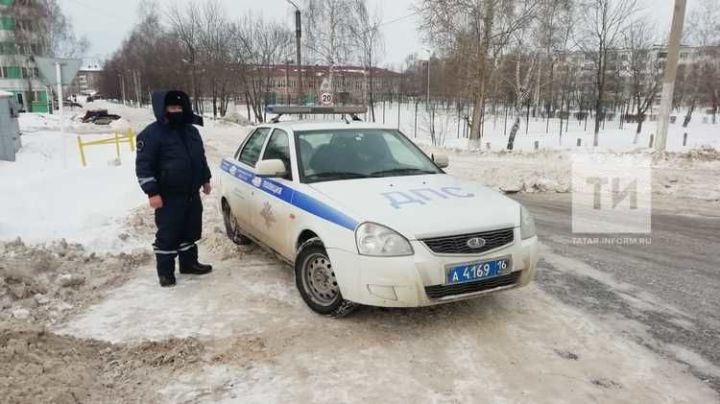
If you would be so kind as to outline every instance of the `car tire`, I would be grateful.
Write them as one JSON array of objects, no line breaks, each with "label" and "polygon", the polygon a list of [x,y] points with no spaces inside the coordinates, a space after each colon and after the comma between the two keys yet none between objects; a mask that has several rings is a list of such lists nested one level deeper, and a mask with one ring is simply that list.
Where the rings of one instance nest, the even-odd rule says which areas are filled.
[{"label": "car tire", "polygon": [[337,318],[345,317],[355,311],[358,305],[343,298],[333,272],[332,265],[325,249],[319,238],[314,238],[307,241],[299,248],[295,263],[295,277],[298,290],[306,304],[317,313]]},{"label": "car tire", "polygon": [[222,208],[222,214],[227,236],[233,242],[238,245],[248,245],[252,243],[252,240],[242,234],[236,219],[227,201],[223,200],[221,208]]}]

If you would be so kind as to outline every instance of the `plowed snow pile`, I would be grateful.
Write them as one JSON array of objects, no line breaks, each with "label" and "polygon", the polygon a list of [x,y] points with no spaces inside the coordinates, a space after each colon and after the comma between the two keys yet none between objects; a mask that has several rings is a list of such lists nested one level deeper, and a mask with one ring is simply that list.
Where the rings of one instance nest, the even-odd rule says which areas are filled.
[{"label": "plowed snow pile", "polygon": [[25,325],[10,327],[0,322],[0,390],[3,402],[12,403],[20,402],[35,403],[43,402],[62,403],[93,402],[154,402],[160,399],[152,383],[160,383],[177,369],[190,369],[199,359],[205,347],[195,339],[172,339],[161,342],[149,342],[126,346],[53,334],[37,326]]},{"label": "plowed snow pile", "polygon": [[[540,192],[567,193],[571,191],[572,177],[572,161],[573,153],[568,151],[508,152],[472,152],[423,146],[427,153],[450,153],[450,165],[446,172],[462,177],[473,179],[498,190],[510,193],[525,192],[529,193]],[[720,183],[717,179],[720,175],[720,151],[713,149],[699,149],[681,153],[646,153],[652,160],[652,192],[657,195],[669,195],[681,199],[697,199],[710,202],[720,202]],[[631,153],[615,153],[617,157],[638,155]]]},{"label": "plowed snow pile", "polygon": [[142,250],[129,254],[100,254],[85,251],[82,245],[72,244],[62,241],[40,246],[27,246],[20,239],[9,243],[0,243],[0,285],[0,320],[7,320],[11,319],[55,323],[76,309],[94,301],[103,292],[120,285],[130,278],[138,266],[149,262],[150,254]]}]

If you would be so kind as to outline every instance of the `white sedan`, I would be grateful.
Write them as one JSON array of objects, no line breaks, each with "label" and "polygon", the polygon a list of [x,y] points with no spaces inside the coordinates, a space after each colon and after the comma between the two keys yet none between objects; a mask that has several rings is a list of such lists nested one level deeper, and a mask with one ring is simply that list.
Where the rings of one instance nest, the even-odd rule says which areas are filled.
[{"label": "white sedan", "polygon": [[254,242],[271,251],[294,268],[297,288],[307,305],[317,313],[340,316],[350,313],[358,304],[388,307],[416,307],[450,302],[526,285],[532,280],[538,259],[538,246],[533,217],[520,204],[478,183],[448,175],[441,170],[449,164],[446,156],[429,157],[398,130],[361,122],[327,122],[293,121],[261,125],[248,135],[235,154],[222,160],[221,206],[229,238],[240,244]]}]

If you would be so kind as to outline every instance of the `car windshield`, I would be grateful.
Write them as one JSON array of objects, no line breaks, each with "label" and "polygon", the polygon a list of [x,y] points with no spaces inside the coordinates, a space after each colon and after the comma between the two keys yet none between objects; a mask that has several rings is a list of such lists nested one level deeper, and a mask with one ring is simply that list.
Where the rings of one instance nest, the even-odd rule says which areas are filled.
[{"label": "car windshield", "polygon": [[442,173],[440,169],[418,148],[397,130],[373,129],[339,129],[335,130],[301,131],[296,133],[296,142],[298,146],[299,166],[302,181],[308,183],[349,179],[430,174]]}]

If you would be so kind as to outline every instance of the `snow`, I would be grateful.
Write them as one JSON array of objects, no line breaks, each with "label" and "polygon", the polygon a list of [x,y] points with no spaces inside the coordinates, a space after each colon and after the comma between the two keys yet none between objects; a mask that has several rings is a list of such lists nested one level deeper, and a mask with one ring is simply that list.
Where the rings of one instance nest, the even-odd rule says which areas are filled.
[{"label": "snow", "polygon": [[[79,122],[78,117],[84,115],[84,110],[67,111],[65,124],[66,134],[60,134],[60,119],[58,115],[30,113],[19,115],[23,146],[18,154],[16,162],[0,162],[0,181],[4,186],[4,196],[0,201],[0,240],[11,240],[19,237],[27,242],[40,244],[60,239],[83,244],[88,251],[129,251],[141,247],[148,248],[147,237],[118,238],[126,231],[127,218],[133,210],[145,204],[146,198],[139,188],[134,171],[135,156],[127,143],[121,144],[120,160],[116,160],[115,145],[90,146],[85,149],[87,167],[82,167],[77,144],[78,133],[85,142],[95,139],[108,138],[112,132],[124,133],[130,127],[137,133],[155,118],[149,108],[132,108],[102,101],[88,104],[87,109],[107,109],[112,113],[119,113],[123,117],[108,128]],[[208,129],[202,129],[202,134],[209,137],[226,135],[228,146],[237,147],[238,138],[234,133],[244,136],[247,131],[232,124],[207,121]],[[212,139],[218,143],[224,140]]]},{"label": "snow", "polygon": [[[236,248],[223,234],[216,192],[205,198],[204,239],[200,242],[201,258],[215,265],[212,276],[201,278],[179,275],[176,289],[159,289],[151,261],[129,276],[130,280],[69,320],[52,326],[53,332],[123,344],[197,336],[205,345],[209,359],[201,367],[181,368],[157,389],[166,402],[333,402],[406,401],[470,402],[482,397],[494,402],[717,402],[717,394],[689,373],[687,367],[650,351],[643,339],[634,339],[627,329],[642,327],[629,321],[622,328],[564,304],[532,284],[527,288],[455,304],[412,310],[365,309],[342,321],[315,315],[305,306],[295,289],[293,271],[260,250]],[[81,167],[75,140],[79,132],[85,139],[105,137],[109,131],[139,130],[154,119],[149,108],[135,108],[99,101],[85,108],[106,109],[123,117],[109,128],[79,123],[83,109],[67,113],[67,134],[61,135],[57,115],[22,114],[23,146],[15,163],[0,162],[0,178],[6,189],[0,204],[0,241],[20,237],[32,243],[47,243],[60,238],[83,244],[87,251],[130,251],[138,247],[148,250],[153,231],[152,214],[134,176],[134,155],[124,144],[119,165],[107,164],[116,158],[114,145],[88,148],[88,167]],[[569,192],[570,155],[567,150],[527,151],[523,131],[518,136],[519,152],[467,151],[467,144],[448,135],[444,148],[432,146],[420,120],[417,141],[429,152],[450,153],[450,173],[498,187],[529,191]],[[718,154],[659,155],[654,159],[654,192],[694,198],[720,198]],[[585,274],[612,286],[633,307],[656,307],[678,322],[687,321],[687,315],[573,258],[562,257],[546,249],[541,253],[558,271]],[[232,154],[250,128],[208,119],[202,132],[213,171],[222,157]],[[686,362],[712,372],[719,371],[696,353],[678,345],[672,350]],[[413,138],[411,114],[401,111],[403,131]],[[608,144],[615,135],[618,149],[627,152],[625,134],[608,134]],[[499,148],[506,139],[489,131],[486,138]],[[714,141],[712,132],[703,139],[701,143]],[[128,221],[142,224],[129,229]]]},{"label": "snow", "polygon": [[[637,144],[633,144],[637,124],[624,123],[621,130],[619,118],[604,123],[599,138],[599,147],[593,149],[593,121],[589,119],[586,128],[585,121],[579,122],[572,117],[569,122],[563,119],[562,138],[560,134],[560,119],[552,119],[548,122],[544,119],[530,117],[528,130],[526,123],[526,117],[522,115],[520,128],[516,137],[514,151],[533,151],[537,141],[540,150],[587,150],[621,152],[644,150],[649,148],[650,136],[657,133],[657,122],[645,122]],[[696,112],[688,128],[683,128],[680,123],[684,115],[678,111],[676,123],[670,125],[668,137],[667,150],[673,152],[681,152],[704,147],[720,149],[720,123],[712,124],[711,116]],[[425,110],[425,104],[419,104],[417,111],[417,132],[415,128],[415,104],[405,103],[401,104],[398,118],[398,103],[384,103],[380,102],[375,105],[376,122],[399,127],[409,137],[421,144],[432,144],[429,128],[431,120],[431,114]],[[434,145],[464,150],[472,149],[464,135],[468,131],[466,122],[463,118],[467,111],[459,117],[453,106],[448,110],[438,107],[435,116],[435,124],[439,139]],[[498,112],[494,115],[489,112],[484,125],[484,136],[481,142],[481,149],[497,151],[506,149],[509,133],[515,118],[509,114],[506,122],[504,113]],[[683,146],[683,135],[688,134],[687,146]],[[581,147],[577,147],[577,139],[581,139]],[[369,112],[364,118],[369,118]]]},{"label": "snow", "polygon": [[[124,133],[129,127],[137,133],[154,119],[150,108],[136,108],[103,101],[96,101],[66,114],[66,134],[61,136],[59,115],[20,114],[23,146],[14,163],[0,162],[0,180],[5,186],[6,196],[0,202],[0,241],[19,237],[31,243],[42,243],[64,238],[68,241],[81,243],[93,251],[128,251],[141,246],[147,247],[148,235],[121,240],[119,236],[125,232],[127,218],[133,210],[145,204],[145,198],[138,188],[134,173],[134,155],[124,143],[121,148],[120,164],[115,164],[115,149],[113,145],[89,147],[86,152],[88,167],[81,167],[76,141],[79,133],[85,140],[106,137],[113,132]],[[521,128],[515,153],[498,151],[506,141],[501,132],[493,131],[494,117],[487,122],[485,143],[489,142],[493,151],[471,152],[467,150],[467,139],[456,139],[457,126],[445,125],[446,138],[442,148],[431,145],[421,104],[418,121],[418,138],[414,137],[414,105],[403,105],[401,111],[401,129],[430,152],[451,154],[449,173],[475,179],[503,191],[540,192],[568,192],[570,185],[570,153],[575,137],[582,137],[584,145],[589,145],[590,133],[571,132],[564,138],[566,150],[555,148],[551,135],[538,134],[526,136]],[[719,160],[672,156],[655,160],[654,192],[713,201],[720,200],[720,184],[716,181],[720,165]],[[216,160],[233,153],[249,129],[226,121],[206,119],[206,127],[201,129],[209,151],[216,154]],[[708,145],[719,146],[716,125],[703,124],[699,114],[689,128],[691,146]],[[123,117],[109,126],[99,126],[81,123],[79,119],[86,109],[106,109]],[[632,131],[609,130],[601,135],[601,144],[613,144],[617,147],[601,147],[600,151],[628,150],[627,140],[632,137]],[[385,114],[387,124],[397,123],[397,104],[387,104]],[[688,148],[678,148],[678,125],[674,125],[669,141],[670,148],[683,151]],[[542,151],[530,151],[533,139],[540,139]],[[382,104],[377,104],[377,120],[382,123]],[[236,115],[241,116],[244,107],[238,105]],[[587,153],[591,151],[582,146],[578,152]],[[533,127],[542,127],[544,122],[536,122]]]},{"label": "snow", "polygon": [[[121,164],[116,166],[107,163],[115,157],[115,146],[95,146],[87,149],[88,167],[81,167],[75,136],[70,134],[62,135],[58,131],[41,130],[25,132],[22,137],[23,145],[15,163],[0,162],[0,180],[3,184],[5,197],[0,200],[0,239],[12,239],[19,237],[34,244],[64,238],[68,241],[85,244],[88,248],[101,251],[136,247],[130,245],[120,246],[124,243],[118,239],[122,224],[121,219],[127,216],[130,210],[143,202],[143,195],[138,192],[134,171],[134,158],[126,144],[121,149]],[[44,124],[48,121],[32,118]]]},{"label": "snow", "polygon": [[[136,278],[55,331],[64,334],[128,344],[146,339],[160,341],[170,337],[198,337],[207,345],[208,355],[216,359],[199,369],[180,371],[158,391],[166,402],[294,402],[422,402],[427,401],[470,402],[484,396],[494,402],[586,402],[588,397],[601,402],[714,402],[716,395],[681,366],[653,353],[646,347],[578,309],[567,306],[534,286],[461,303],[413,310],[364,309],[348,319],[334,320],[313,314],[295,291],[292,270],[257,250],[251,253],[236,252],[226,259],[203,246],[203,253],[216,264],[213,276],[205,278],[181,277],[175,290],[159,290],[149,267]],[[574,271],[580,262],[572,259],[553,260],[563,271]],[[619,290],[627,290],[628,285],[618,284]]]}]

